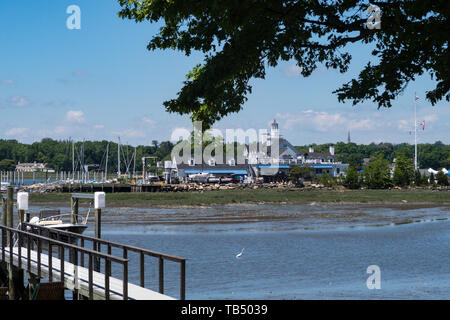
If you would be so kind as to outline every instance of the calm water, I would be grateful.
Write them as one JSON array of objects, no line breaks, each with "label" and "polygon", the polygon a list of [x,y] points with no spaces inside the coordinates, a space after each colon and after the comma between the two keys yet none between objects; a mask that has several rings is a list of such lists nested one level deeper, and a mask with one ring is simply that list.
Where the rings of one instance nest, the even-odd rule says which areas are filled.
[{"label": "calm water", "polygon": [[[104,211],[102,237],[112,240],[188,258],[187,267],[187,299],[450,299],[450,207],[414,208],[406,204],[392,207],[341,205],[334,206],[320,205],[274,205],[228,206],[194,209],[145,209],[111,208]],[[178,264],[167,263],[165,288],[167,294],[178,297]],[[369,290],[365,284],[369,275],[365,272],[369,265],[378,265],[381,270],[381,290]],[[153,290],[157,288],[157,264],[149,261],[147,265],[147,280]],[[131,281],[138,283],[138,270],[131,268]],[[234,258],[245,247],[242,259]]]}]

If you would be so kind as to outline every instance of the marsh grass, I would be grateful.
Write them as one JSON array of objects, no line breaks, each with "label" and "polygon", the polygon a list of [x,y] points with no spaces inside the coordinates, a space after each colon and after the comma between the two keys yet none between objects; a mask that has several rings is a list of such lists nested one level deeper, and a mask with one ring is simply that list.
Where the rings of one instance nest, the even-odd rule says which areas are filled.
[{"label": "marsh grass", "polygon": [[[146,207],[161,206],[206,206],[215,205],[257,203],[303,204],[315,202],[322,203],[419,203],[450,204],[450,190],[415,190],[411,189],[405,190],[307,190],[298,189],[288,190],[264,189],[248,189],[236,190],[218,190],[198,192],[172,192],[150,193],[108,193],[106,197],[108,206]],[[45,194],[30,194],[30,204],[49,203],[70,203],[70,193],[49,193]]]}]

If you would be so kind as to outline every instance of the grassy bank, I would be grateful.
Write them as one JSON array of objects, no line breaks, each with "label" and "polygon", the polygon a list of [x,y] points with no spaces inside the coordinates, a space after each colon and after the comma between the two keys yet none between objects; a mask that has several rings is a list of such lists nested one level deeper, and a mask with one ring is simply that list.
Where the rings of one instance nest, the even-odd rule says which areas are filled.
[{"label": "grassy bank", "polygon": [[[252,203],[276,203],[305,204],[313,202],[320,203],[414,203],[445,204],[450,205],[450,190],[335,190],[302,190],[250,189],[242,190],[220,190],[200,192],[151,193],[122,193],[106,194],[107,206],[114,207],[120,206],[133,207],[176,206],[199,206]],[[50,193],[46,194],[30,194],[30,204],[38,204],[65,203],[69,206],[70,200],[70,194],[64,193]]]}]

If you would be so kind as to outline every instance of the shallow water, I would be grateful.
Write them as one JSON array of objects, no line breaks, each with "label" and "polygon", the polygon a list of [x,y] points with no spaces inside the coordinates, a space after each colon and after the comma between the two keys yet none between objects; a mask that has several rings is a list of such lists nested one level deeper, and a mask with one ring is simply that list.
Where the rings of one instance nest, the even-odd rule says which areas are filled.
[{"label": "shallow water", "polygon": [[[188,299],[450,299],[450,207],[396,206],[384,207],[373,205],[266,205],[218,206],[208,208],[148,209],[108,208],[102,214],[102,237],[111,240],[188,258],[186,293]],[[178,265],[167,263],[165,285],[167,294],[178,297]],[[368,265],[378,265],[381,271],[381,289],[368,290],[366,281],[370,275],[366,272]],[[157,263],[148,260],[146,281],[153,290],[157,288]],[[138,283],[139,279],[138,264],[130,266],[130,281]],[[234,258],[242,248],[246,248],[241,259]],[[92,229],[85,233],[92,236]],[[85,207],[79,213],[87,213]]]}]

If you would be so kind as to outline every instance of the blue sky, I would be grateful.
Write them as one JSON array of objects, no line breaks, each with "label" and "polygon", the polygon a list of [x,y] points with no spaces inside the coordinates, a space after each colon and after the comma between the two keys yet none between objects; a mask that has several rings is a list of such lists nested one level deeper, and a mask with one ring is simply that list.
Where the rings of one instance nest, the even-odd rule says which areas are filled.
[{"label": "blue sky", "polygon": [[[188,57],[177,51],[148,51],[145,46],[160,27],[147,22],[141,23],[119,19],[117,13],[120,8],[116,1],[104,0],[1,0],[0,5],[0,103],[1,120],[0,139],[14,139],[29,143],[48,137],[59,139],[118,140],[132,144],[150,144],[152,140],[169,140],[175,128],[192,128],[188,116],[167,113],[161,102],[175,97],[181,86],[187,72],[204,59],[201,53],[194,53]],[[428,75],[422,76],[408,86],[404,93],[395,100],[391,109],[379,109],[370,101],[354,107],[351,103],[339,103],[332,91],[351,79],[371,58],[369,49],[359,44],[348,48],[354,59],[346,75],[321,67],[308,78],[300,77],[294,62],[284,62],[275,68],[268,69],[266,80],[252,80],[253,91],[241,112],[229,116],[216,124],[217,129],[265,129],[275,117],[280,124],[280,133],[295,145],[346,141],[349,129],[355,143],[386,142],[413,142],[413,99],[415,90],[420,98],[417,103],[417,121],[425,120],[426,128],[418,134],[418,142],[434,142],[439,140],[450,144],[450,103],[443,101],[433,107],[424,100],[425,91],[434,87]],[[66,27],[67,7],[74,4],[81,8],[81,30],[70,30]]]}]

